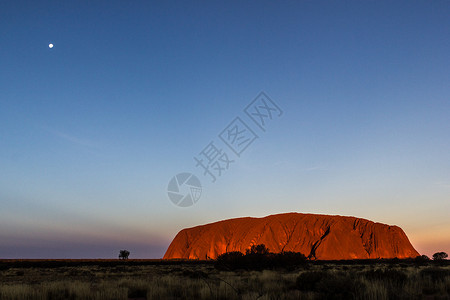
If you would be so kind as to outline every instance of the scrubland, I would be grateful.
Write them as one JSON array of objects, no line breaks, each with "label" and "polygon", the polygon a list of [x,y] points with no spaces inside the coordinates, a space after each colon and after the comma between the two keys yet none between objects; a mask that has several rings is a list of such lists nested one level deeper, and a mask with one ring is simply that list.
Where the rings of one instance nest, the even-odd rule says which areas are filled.
[{"label": "scrubland", "polygon": [[260,270],[240,269],[227,271],[216,267],[212,261],[187,262],[183,261],[108,261],[104,260],[76,261],[12,261],[2,260],[0,264],[0,299],[15,299],[19,300],[34,299],[222,299],[403,299],[450,299],[450,264],[446,262],[436,263],[432,261],[419,263],[413,261],[367,262],[309,262],[284,268],[276,268]]}]

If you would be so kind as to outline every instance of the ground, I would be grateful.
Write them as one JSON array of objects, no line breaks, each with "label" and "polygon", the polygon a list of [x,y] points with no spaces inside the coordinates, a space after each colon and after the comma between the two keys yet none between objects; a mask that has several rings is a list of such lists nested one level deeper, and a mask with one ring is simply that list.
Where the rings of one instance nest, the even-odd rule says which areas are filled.
[{"label": "ground", "polygon": [[345,299],[450,299],[450,265],[448,261],[439,263],[431,261],[421,262],[410,260],[379,261],[313,262],[309,261],[302,265],[266,270],[239,270],[229,271],[216,269],[213,261],[174,261],[152,260],[131,260],[125,261],[107,260],[0,260],[0,299],[190,299],[320,299],[324,298]]}]

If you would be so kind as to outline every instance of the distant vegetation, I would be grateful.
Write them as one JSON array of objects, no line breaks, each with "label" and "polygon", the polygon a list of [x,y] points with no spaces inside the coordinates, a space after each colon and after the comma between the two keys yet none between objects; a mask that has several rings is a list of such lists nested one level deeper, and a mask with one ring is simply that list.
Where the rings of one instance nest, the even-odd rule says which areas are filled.
[{"label": "distant vegetation", "polygon": [[128,258],[130,254],[131,253],[127,250],[120,250],[119,257],[119,259],[124,259],[122,260],[128,259]]},{"label": "distant vegetation", "polygon": [[291,252],[271,253],[267,247],[263,244],[250,246],[252,247],[246,250],[246,255],[238,251],[228,252],[218,256],[216,260],[215,267],[220,270],[235,270],[239,269],[252,270],[259,270],[271,268],[294,268],[305,263],[306,259],[305,255],[295,252]]},{"label": "distant vegetation", "polygon": [[[254,245],[249,249],[247,249],[245,254],[238,251],[227,252],[218,256],[215,262],[215,267],[220,270],[257,270],[283,268],[288,269],[294,269],[306,264],[308,259],[304,254],[298,252],[284,251],[280,253],[271,253],[269,249],[263,244]],[[381,262],[390,263],[398,263],[400,260],[396,258],[394,259],[383,259],[379,260],[375,259],[355,260],[345,261],[348,263],[352,261],[359,262],[363,262],[366,264],[377,264]],[[407,259],[407,261],[412,261],[418,264],[425,264],[431,260],[427,255],[422,255],[412,259]],[[446,252],[438,252],[433,255],[433,260],[437,262],[445,261],[448,256]]]},{"label": "distant vegetation", "polygon": [[448,256],[448,254],[444,252],[438,252],[434,254],[433,255],[433,260],[443,260],[447,258]]}]

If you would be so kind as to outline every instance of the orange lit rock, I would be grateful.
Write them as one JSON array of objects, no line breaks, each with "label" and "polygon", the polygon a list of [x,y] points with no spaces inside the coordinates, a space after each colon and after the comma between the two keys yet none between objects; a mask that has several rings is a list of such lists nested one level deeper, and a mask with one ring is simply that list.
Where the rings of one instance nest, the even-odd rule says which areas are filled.
[{"label": "orange lit rock", "polygon": [[400,227],[387,225],[353,217],[292,213],[287,213],[258,218],[246,217],[226,220],[181,230],[173,240],[165,254],[164,259],[182,258],[187,259],[214,259],[222,253],[233,251],[240,251],[244,253],[253,245],[264,244],[272,252],[290,251],[301,252],[312,259],[333,260],[347,259],[406,258],[419,256],[418,252],[413,248],[406,235]]}]

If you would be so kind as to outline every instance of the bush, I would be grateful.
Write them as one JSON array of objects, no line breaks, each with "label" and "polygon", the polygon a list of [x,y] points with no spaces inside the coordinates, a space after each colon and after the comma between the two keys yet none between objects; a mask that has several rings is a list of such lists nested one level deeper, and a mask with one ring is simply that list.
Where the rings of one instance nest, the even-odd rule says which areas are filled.
[{"label": "bush", "polygon": [[277,258],[280,263],[287,264],[303,264],[305,263],[307,259],[305,255],[299,252],[296,252],[288,251],[286,252],[282,252],[278,254],[277,253]]},{"label": "bush", "polygon": [[355,278],[351,278],[349,274],[342,272],[316,271],[309,271],[299,275],[296,280],[296,285],[297,289],[307,292],[315,292],[320,294],[326,299],[353,299],[362,289],[362,283]]},{"label": "bush", "polygon": [[429,262],[430,260],[430,258],[426,255],[421,255],[414,258],[414,262],[417,264],[421,264],[421,265]]},{"label": "bush", "polygon": [[246,255],[266,255],[270,253],[268,248],[263,244],[258,244],[260,245],[252,245],[251,248],[246,250]]},{"label": "bush", "polygon": [[296,282],[296,286],[299,290],[304,291],[316,291],[317,289],[317,284],[326,276],[327,272],[319,271],[309,271],[307,272],[302,273],[297,277]]},{"label": "bush", "polygon": [[130,254],[131,253],[127,250],[120,250],[119,255],[119,259],[124,259],[122,260],[128,259],[128,258]]},{"label": "bush", "polygon": [[234,270],[240,268],[238,267],[244,268],[244,254],[238,251],[232,251],[234,252],[229,252],[222,254],[218,256],[215,263],[215,267],[220,270]]},{"label": "bush", "polygon": [[433,281],[442,281],[448,276],[450,276],[450,270],[443,269],[436,267],[428,267],[430,268],[426,268],[420,271],[420,276],[423,278],[428,277]]},{"label": "bush", "polygon": [[448,256],[448,254],[444,252],[438,252],[433,254],[433,260],[439,261],[440,260],[445,260]]},{"label": "bush", "polygon": [[392,269],[385,269],[383,270],[379,269],[377,270],[371,270],[363,272],[362,275],[368,279],[369,280],[377,280],[387,282],[398,285],[403,285],[406,281],[408,277],[407,274],[400,270]]},{"label": "bush", "polygon": [[218,256],[217,259],[217,261],[231,261],[243,259],[241,258],[245,256],[244,255],[242,252],[237,251],[233,251],[231,252],[227,252]]},{"label": "bush", "polygon": [[287,268],[291,269],[303,264],[306,262],[306,258],[303,254],[294,252],[282,252],[277,254],[268,252],[268,249],[263,244],[254,246],[247,250],[245,255],[237,251],[220,254],[216,260],[215,267],[221,270],[234,270],[239,269],[256,270],[260,270],[274,268]]},{"label": "bush", "polygon": [[361,282],[355,278],[351,278],[348,274],[343,272],[337,273],[328,273],[328,275],[323,277],[317,284],[318,292],[325,294],[327,299],[354,299],[355,295],[359,294],[363,290],[363,286]]},{"label": "bush", "polygon": [[147,294],[147,289],[144,288],[132,287],[128,289],[128,298],[145,298],[146,300]]}]

